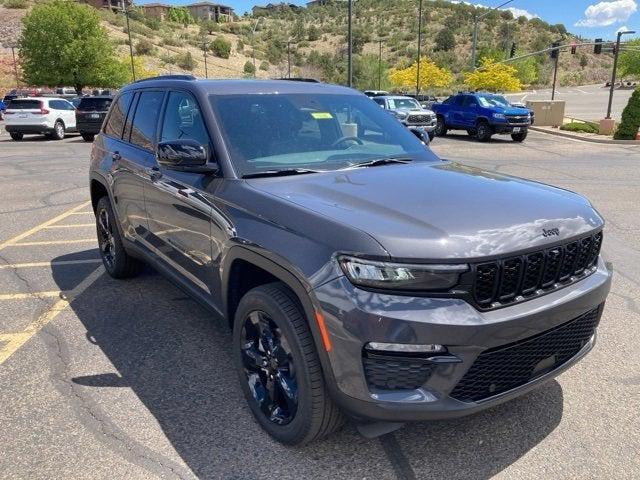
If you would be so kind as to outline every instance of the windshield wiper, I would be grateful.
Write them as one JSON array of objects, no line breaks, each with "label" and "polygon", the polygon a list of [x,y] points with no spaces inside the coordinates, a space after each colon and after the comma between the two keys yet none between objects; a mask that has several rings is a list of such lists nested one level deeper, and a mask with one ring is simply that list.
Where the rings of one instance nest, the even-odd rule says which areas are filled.
[{"label": "windshield wiper", "polygon": [[243,179],[252,178],[269,177],[286,176],[306,174],[317,173],[322,173],[318,170],[307,169],[301,168],[288,168],[290,169],[273,170],[269,170],[248,174],[242,176]]},{"label": "windshield wiper", "polygon": [[388,157],[380,158],[351,165],[343,169],[373,167],[390,164],[398,164],[396,163],[405,164],[414,161],[410,158],[400,158]]}]

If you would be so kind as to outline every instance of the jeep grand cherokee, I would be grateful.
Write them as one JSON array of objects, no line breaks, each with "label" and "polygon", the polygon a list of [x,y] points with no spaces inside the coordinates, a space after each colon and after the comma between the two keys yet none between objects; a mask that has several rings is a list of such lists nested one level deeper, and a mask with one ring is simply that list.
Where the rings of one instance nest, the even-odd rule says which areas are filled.
[{"label": "jeep grand cherokee", "polygon": [[610,272],[601,257],[603,220],[586,199],[566,190],[440,160],[411,133],[367,97],[344,87],[288,81],[198,80],[188,76],[172,76],[135,82],[119,91],[91,153],[90,187],[101,254],[106,271],[116,279],[135,275],[146,261],[230,323],[237,376],[249,406],[261,426],[282,443],[303,444],[332,432],[347,418],[380,424],[468,415],[509,400],[547,381],[580,360],[593,347],[597,327],[610,286]]}]

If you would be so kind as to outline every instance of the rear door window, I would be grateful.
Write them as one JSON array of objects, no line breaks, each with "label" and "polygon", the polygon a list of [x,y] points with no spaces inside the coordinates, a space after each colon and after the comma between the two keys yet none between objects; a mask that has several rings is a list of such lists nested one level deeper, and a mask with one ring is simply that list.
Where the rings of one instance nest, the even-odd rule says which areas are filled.
[{"label": "rear door window", "polygon": [[83,111],[107,111],[112,102],[112,98],[92,98],[82,98],[78,106],[78,110]]},{"label": "rear door window", "polygon": [[36,100],[15,99],[10,102],[10,109],[15,110],[27,110],[40,109],[42,101]]},{"label": "rear door window", "polygon": [[130,91],[120,95],[120,96],[112,108],[104,130],[107,135],[118,138],[122,137],[126,116],[130,106],[133,95]]},{"label": "rear door window", "polygon": [[151,151],[155,144],[157,125],[164,97],[164,92],[158,91],[143,91],[139,96],[132,123],[130,138],[130,143]]}]

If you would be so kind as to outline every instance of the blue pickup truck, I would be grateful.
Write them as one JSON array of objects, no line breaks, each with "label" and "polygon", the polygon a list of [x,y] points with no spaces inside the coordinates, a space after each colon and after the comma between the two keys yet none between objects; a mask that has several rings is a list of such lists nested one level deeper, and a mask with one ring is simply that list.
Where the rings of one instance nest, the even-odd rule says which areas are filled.
[{"label": "blue pickup truck", "polygon": [[531,117],[528,109],[512,106],[503,96],[489,93],[459,93],[448,98],[441,103],[435,103],[431,108],[437,115],[436,135],[443,136],[450,130],[466,130],[471,135],[484,142],[489,141],[494,134],[510,134],[514,141],[521,142],[526,138],[531,122]]}]

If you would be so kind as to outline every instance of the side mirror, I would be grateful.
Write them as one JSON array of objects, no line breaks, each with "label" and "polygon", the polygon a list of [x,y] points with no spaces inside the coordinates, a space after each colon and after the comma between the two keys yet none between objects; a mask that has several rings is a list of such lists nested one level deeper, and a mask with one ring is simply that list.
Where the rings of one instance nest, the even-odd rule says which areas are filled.
[{"label": "side mirror", "polygon": [[425,146],[429,146],[430,141],[428,133],[424,130],[419,128],[409,128],[409,129]]},{"label": "side mirror", "polygon": [[219,166],[215,163],[208,163],[208,153],[206,148],[198,142],[192,139],[180,139],[158,143],[157,149],[157,160],[160,165],[173,170],[198,173],[214,173],[219,170]]}]

